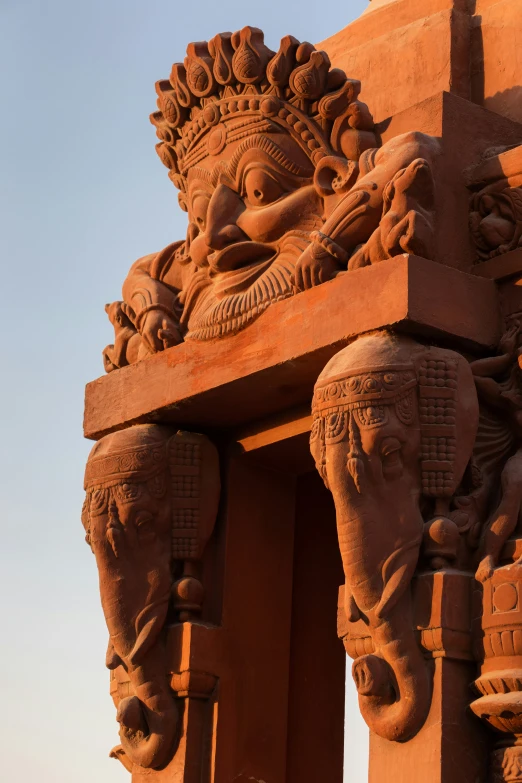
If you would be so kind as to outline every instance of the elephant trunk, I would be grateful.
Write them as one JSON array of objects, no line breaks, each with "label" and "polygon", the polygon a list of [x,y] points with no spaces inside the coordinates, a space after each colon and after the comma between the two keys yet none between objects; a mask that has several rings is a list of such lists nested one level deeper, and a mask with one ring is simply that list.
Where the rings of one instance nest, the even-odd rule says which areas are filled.
[{"label": "elephant trunk", "polygon": [[111,643],[107,660],[110,669],[123,664],[129,677],[132,695],[121,700],[118,706],[117,719],[120,725],[121,748],[130,764],[146,768],[160,768],[169,760],[173,751],[178,721],[178,713],[173,691],[170,689],[166,651],[163,633],[168,607],[170,591],[160,584],[156,589],[157,595],[151,598],[133,621],[126,618],[122,624],[124,602],[120,597],[112,595],[105,602],[106,621],[111,633]]},{"label": "elephant trunk", "polygon": [[[128,672],[134,695],[123,699],[118,706],[117,719],[120,724],[120,736],[122,748],[132,764],[146,768],[160,768],[168,761],[172,754],[178,722],[178,713],[173,693],[170,689],[165,671],[150,671],[150,662],[144,662],[144,666],[130,667]],[[159,667],[153,666],[154,670]]]},{"label": "elephant trunk", "polygon": [[370,621],[370,628],[376,654],[362,656],[354,661],[352,672],[358,691],[361,712],[368,726],[378,735],[390,741],[406,741],[416,734],[425,722],[431,703],[431,680],[426,662],[416,639],[412,621],[411,592],[407,589],[386,619],[374,624]]},{"label": "elephant trunk", "polygon": [[[398,498],[398,508],[388,507],[386,524],[375,510],[376,497],[372,498],[372,503],[352,504],[351,514],[338,518],[338,534],[347,584],[346,594],[353,597],[353,607],[347,606],[347,617],[361,618],[366,625],[373,643],[373,654],[363,656],[354,661],[352,672],[358,691],[361,712],[367,724],[378,735],[390,741],[406,741],[418,732],[427,717],[431,702],[431,676],[414,631],[411,584],[418,560],[423,527],[423,521],[415,501],[415,496]],[[378,509],[386,508],[384,499],[377,498]]]}]

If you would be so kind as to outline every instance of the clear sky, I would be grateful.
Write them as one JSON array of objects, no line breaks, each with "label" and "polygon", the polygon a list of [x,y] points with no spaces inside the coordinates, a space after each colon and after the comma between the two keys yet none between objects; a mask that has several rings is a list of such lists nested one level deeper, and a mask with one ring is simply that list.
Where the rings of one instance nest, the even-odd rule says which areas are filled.
[{"label": "clear sky", "polygon": [[[185,215],[178,209],[176,192],[154,150],[155,135],[147,117],[155,108],[154,81],[168,77],[172,63],[183,59],[186,43],[249,24],[264,29],[268,45],[277,50],[279,39],[290,32],[301,40],[319,41],[345,26],[365,8],[368,0],[219,0],[0,0],[0,95],[4,118],[0,126],[0,253],[4,343],[0,392],[2,546],[0,558],[2,708],[0,712],[1,781],[12,783],[124,783],[129,774],[106,754],[118,738],[104,661],[107,634],[99,604],[94,560],[83,540],[80,518],[84,464],[91,444],[81,439],[84,383],[102,374],[101,349],[112,339],[103,304],[119,298],[122,281],[132,261],[185,235]],[[347,717],[351,759],[346,781],[363,783],[366,736],[351,692]]]}]

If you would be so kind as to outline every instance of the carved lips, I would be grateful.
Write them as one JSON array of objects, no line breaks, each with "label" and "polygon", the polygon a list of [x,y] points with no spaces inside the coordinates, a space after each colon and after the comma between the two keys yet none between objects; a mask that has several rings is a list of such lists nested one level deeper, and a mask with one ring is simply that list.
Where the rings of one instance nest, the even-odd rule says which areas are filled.
[{"label": "carved lips", "polygon": [[214,291],[218,298],[243,291],[249,287],[271,264],[277,256],[277,250],[272,245],[250,241],[245,241],[230,245],[220,251],[210,255],[208,259],[211,270],[210,274],[213,279]]}]

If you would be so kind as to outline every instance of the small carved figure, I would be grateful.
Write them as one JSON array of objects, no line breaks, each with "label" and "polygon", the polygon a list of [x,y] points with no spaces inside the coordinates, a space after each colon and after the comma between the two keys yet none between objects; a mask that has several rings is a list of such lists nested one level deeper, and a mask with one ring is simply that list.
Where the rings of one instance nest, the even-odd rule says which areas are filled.
[{"label": "small carved figure", "polygon": [[355,659],[353,668],[362,714],[372,730],[388,740],[405,741],[421,728],[429,710],[431,689],[428,671],[414,632],[410,583],[416,569],[424,531],[439,551],[442,565],[452,558],[456,527],[448,517],[449,506],[471,456],[478,423],[478,401],[468,361],[453,351],[423,346],[410,339],[383,333],[359,339],[332,358],[318,379],[314,392],[311,449],[318,469],[333,496],[336,508],[339,542],[345,574],[345,611],[348,622],[362,621],[370,634],[372,651]]},{"label": "small carved figure", "polygon": [[[119,700],[117,718],[120,724],[121,745],[111,753],[127,767],[157,768],[163,766],[174,753],[178,729],[178,713],[174,692],[170,689],[164,625],[170,612],[181,609],[181,620],[187,619],[186,613],[201,611],[202,586],[194,575],[195,565],[201,558],[215,521],[219,491],[219,474],[215,447],[203,436],[173,431],[160,425],[138,425],[107,436],[94,446],[88,461],[85,478],[86,499],[82,516],[87,540],[95,555],[99,573],[101,600],[110,636],[106,664],[111,670],[123,666],[130,681],[131,695]],[[191,568],[183,569],[184,562],[192,564]],[[185,573],[176,580],[180,567]]]},{"label": "small carved figure", "polygon": [[140,348],[142,340],[133,323],[134,314],[129,306],[120,300],[105,306],[105,310],[115,331],[115,339],[114,344],[106,346],[103,352],[104,367],[107,373],[119,368],[135,362],[140,358]]},{"label": "small carved figure", "polygon": [[522,187],[505,187],[499,191],[496,183],[471,197],[471,204],[470,225],[472,234],[479,258],[483,260],[500,255],[522,246]]},{"label": "small carved figure", "polygon": [[[123,285],[123,300],[135,314],[133,322],[143,341],[137,357],[169,347],[182,340],[204,340],[232,334],[245,327],[271,304],[326,281],[347,270],[407,252],[431,256],[433,228],[433,185],[430,164],[438,153],[438,141],[419,133],[404,134],[379,148],[368,106],[359,101],[360,83],[331,66],[327,55],[290,36],[283,38],[277,54],[265,47],[262,31],[247,26],[235,34],[221,33],[207,43],[189,44],[184,64],[174,64],[169,80],[157,82],[158,110],[151,118],[160,139],[157,150],[174,184],[180,189],[179,202],[190,220],[186,239],[136,261]],[[106,364],[110,370],[120,365],[114,351]]]},{"label": "small carved figure", "polygon": [[521,384],[522,356],[521,327],[519,319],[513,316],[510,323],[499,344],[499,355],[473,361],[471,365],[480,399],[487,405],[498,411],[509,419],[512,436],[518,450],[507,462],[501,473],[501,500],[485,526],[480,547],[480,561],[476,576],[479,581],[484,581],[492,576],[493,570],[498,564],[503,546],[516,529],[522,507],[522,452],[518,447],[522,433],[522,395]]}]

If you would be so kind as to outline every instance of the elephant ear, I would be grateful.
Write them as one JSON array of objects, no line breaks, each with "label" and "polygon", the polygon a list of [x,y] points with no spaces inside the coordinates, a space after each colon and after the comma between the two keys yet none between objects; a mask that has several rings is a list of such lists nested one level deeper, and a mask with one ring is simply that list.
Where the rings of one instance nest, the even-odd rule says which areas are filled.
[{"label": "elephant ear", "polygon": [[394,551],[387,559],[382,568],[383,590],[381,598],[375,610],[376,617],[380,619],[392,610],[411,581],[417,564],[421,538],[420,534],[418,539],[414,540]]}]

